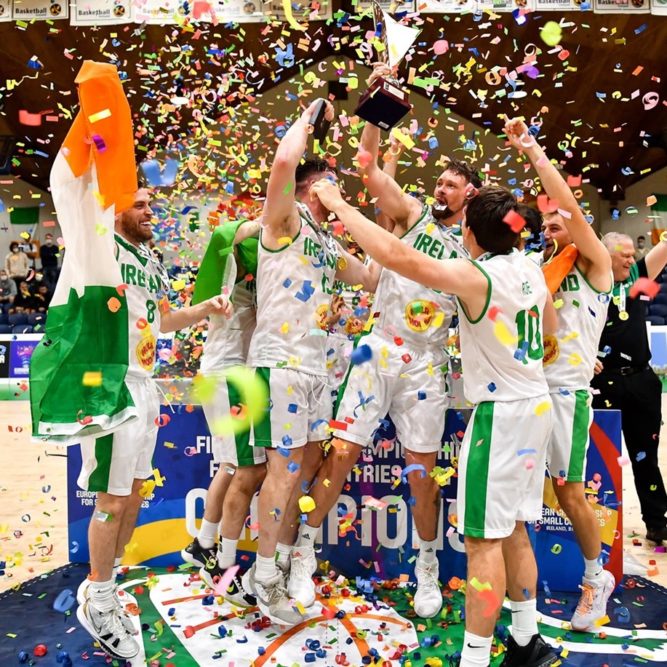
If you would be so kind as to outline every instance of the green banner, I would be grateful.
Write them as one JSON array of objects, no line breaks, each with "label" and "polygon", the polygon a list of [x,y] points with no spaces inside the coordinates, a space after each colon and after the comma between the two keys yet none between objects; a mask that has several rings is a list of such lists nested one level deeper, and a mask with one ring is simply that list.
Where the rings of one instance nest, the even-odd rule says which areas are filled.
[{"label": "green banner", "polygon": [[13,208],[10,212],[10,220],[11,224],[22,225],[36,225],[39,221],[39,207],[27,207]]}]

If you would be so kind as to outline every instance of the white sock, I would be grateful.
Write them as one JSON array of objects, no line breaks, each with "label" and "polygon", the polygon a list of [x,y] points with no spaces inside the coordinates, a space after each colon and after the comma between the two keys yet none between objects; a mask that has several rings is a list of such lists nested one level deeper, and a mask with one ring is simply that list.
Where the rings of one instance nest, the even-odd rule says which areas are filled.
[{"label": "white sock", "polygon": [[112,578],[111,580],[103,582],[91,581],[88,588],[89,597],[95,608],[101,611],[108,612],[113,610],[114,606],[114,582]]},{"label": "white sock", "polygon": [[298,538],[296,543],[298,546],[302,546],[314,548],[315,544],[315,539],[319,530],[319,527],[310,527],[307,523],[303,523],[299,528]]},{"label": "white sock", "polygon": [[528,645],[532,637],[538,633],[537,620],[536,599],[532,599],[518,602],[510,599],[510,603],[512,614],[512,626],[511,635],[519,646],[524,646]]},{"label": "white sock", "polygon": [[437,560],[436,553],[436,544],[437,540],[427,541],[419,538],[420,547],[419,558],[423,563],[427,564],[431,564]]},{"label": "white sock", "polygon": [[197,538],[201,547],[208,549],[212,548],[215,544],[215,540],[218,530],[218,522],[211,522],[203,518]]},{"label": "white sock", "polygon": [[278,541],[276,548],[276,561],[280,566],[286,567],[289,565],[292,546],[279,542]]},{"label": "white sock", "polygon": [[584,558],[585,565],[584,578],[591,581],[595,581],[601,574],[603,570],[603,568],[598,559],[590,559]]},{"label": "white sock", "polygon": [[459,667],[487,667],[490,663],[490,654],[493,637],[481,637],[467,631],[464,632],[464,640]]},{"label": "white sock", "polygon": [[218,566],[222,569],[226,569],[235,564],[236,560],[238,540],[234,540],[225,538],[221,538],[217,554]]},{"label": "white sock", "polygon": [[277,567],[274,558],[270,557],[264,557],[258,554],[256,558],[256,568],[255,570],[257,579],[261,581],[267,581],[275,577],[278,573]]}]

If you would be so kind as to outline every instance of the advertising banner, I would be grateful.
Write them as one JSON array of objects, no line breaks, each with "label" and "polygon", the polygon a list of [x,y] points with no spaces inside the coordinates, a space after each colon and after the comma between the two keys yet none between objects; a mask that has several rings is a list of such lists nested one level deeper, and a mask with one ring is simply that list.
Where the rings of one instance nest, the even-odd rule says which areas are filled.
[{"label": "advertising banner", "polygon": [[[317,557],[347,576],[392,578],[412,571],[416,554],[416,536],[409,510],[410,492],[401,475],[404,464],[401,446],[386,436],[367,449],[352,472],[336,507],[331,511],[318,540],[323,545]],[[180,551],[196,535],[208,485],[216,469],[210,454],[210,435],[200,406],[177,405],[172,408],[164,406],[154,460],[155,491],[146,498],[124,560],[125,564],[176,565],[181,563]],[[620,454],[620,414],[616,411],[597,411],[592,428],[587,470],[587,493],[600,521],[604,545],[609,554],[611,571],[620,579],[622,569],[621,472],[617,459]],[[570,524],[557,507],[550,480],[545,478],[543,519],[530,530],[540,567],[540,582],[556,590],[577,590],[584,567]],[[439,464],[449,483],[442,487],[441,518],[438,539],[441,580],[465,576],[465,555],[462,537],[456,533],[456,478],[448,470],[457,458],[470,410],[451,410],[448,415]],[[68,509],[70,560],[85,563],[89,558],[86,534],[96,495],[77,489],[76,483],[81,461],[79,445],[68,448]],[[256,550],[257,522],[255,498],[238,547],[245,552],[241,564]]]}]

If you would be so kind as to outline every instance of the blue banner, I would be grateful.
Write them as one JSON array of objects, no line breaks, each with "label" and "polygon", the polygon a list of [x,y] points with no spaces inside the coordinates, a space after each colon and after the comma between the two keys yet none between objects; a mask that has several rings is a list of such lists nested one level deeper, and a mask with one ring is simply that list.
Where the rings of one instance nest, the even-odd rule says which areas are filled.
[{"label": "blue banner", "polygon": [[[409,508],[410,490],[400,477],[404,463],[402,447],[394,440],[378,437],[373,445],[365,450],[321,532],[322,550],[317,556],[347,576],[392,578],[412,572],[417,543]],[[164,407],[154,460],[156,488],[143,504],[136,529],[123,562],[127,564],[174,565],[181,563],[180,551],[196,534],[203,508],[207,487],[216,469],[210,454],[211,440],[201,407],[180,405],[173,408]],[[609,568],[619,581],[622,573],[622,492],[621,469],[617,461],[621,449],[620,413],[616,411],[596,411],[592,428],[587,467],[587,497],[594,507],[602,529],[603,546],[610,559]],[[543,519],[531,529],[542,584],[559,591],[578,590],[584,565],[571,526],[557,505],[550,481],[545,477]],[[88,562],[87,527],[95,502],[94,494],[77,489],[76,482],[81,463],[79,445],[68,448],[68,497],[70,557],[73,562]],[[465,555],[462,538],[456,531],[456,476],[450,476],[442,488],[441,517],[438,538],[441,581],[465,577]],[[470,410],[449,410],[439,465],[446,471],[457,458]],[[256,550],[257,526],[255,498],[239,546],[246,560]]]}]

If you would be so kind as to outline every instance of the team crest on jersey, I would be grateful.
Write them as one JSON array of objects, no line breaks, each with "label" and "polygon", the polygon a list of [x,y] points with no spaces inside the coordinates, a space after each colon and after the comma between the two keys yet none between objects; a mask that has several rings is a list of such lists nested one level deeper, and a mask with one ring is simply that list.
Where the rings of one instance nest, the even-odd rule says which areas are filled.
[{"label": "team crest on jersey", "polygon": [[434,302],[423,300],[416,300],[409,303],[405,309],[405,322],[410,329],[416,332],[424,332],[433,324],[437,310],[437,306]]},{"label": "team crest on jersey", "polygon": [[522,292],[523,295],[527,295],[532,294],[532,288],[529,282],[527,281],[523,281],[521,286]]},{"label": "team crest on jersey", "polygon": [[560,352],[558,340],[556,336],[552,335],[545,335],[543,344],[544,348],[543,365],[547,366],[555,362],[559,356]]},{"label": "team crest on jersey", "polygon": [[150,333],[142,336],[136,348],[136,356],[141,367],[148,371],[152,371],[155,363],[156,345],[156,338],[151,334]]}]

